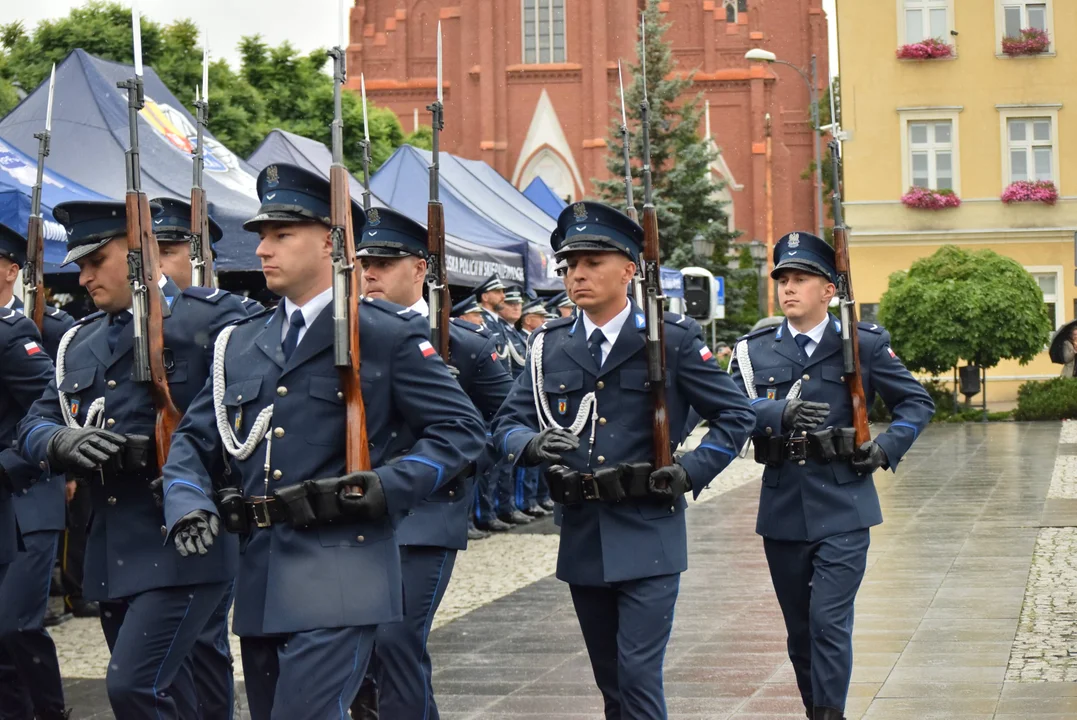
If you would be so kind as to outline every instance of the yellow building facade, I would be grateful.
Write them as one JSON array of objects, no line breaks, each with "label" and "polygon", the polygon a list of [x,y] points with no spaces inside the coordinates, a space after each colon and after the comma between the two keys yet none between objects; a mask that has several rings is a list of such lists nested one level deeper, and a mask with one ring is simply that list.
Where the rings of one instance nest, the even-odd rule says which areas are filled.
[{"label": "yellow building facade", "polygon": [[[842,112],[846,223],[850,226],[851,265],[862,318],[872,319],[891,275],[948,243],[970,250],[989,249],[1019,261],[1039,282],[1057,329],[1077,313],[1075,266],[1077,215],[1077,1],[1064,0],[836,0]],[[988,372],[987,402],[1012,404],[1021,382],[1057,376],[1062,368],[1049,362],[1046,351],[1026,366],[1008,360]],[[1053,181],[1059,197],[1053,206],[1039,202],[1004,203],[1000,197],[1013,182]],[[960,207],[935,210],[907,208],[901,198],[912,186],[951,191],[961,199]],[[1038,32],[1025,32],[1025,47],[1002,41],[1030,29],[1047,32],[1048,46],[1034,55],[1010,55],[1006,50],[1037,50],[1044,37]],[[898,59],[897,50],[911,44],[910,53],[923,53],[927,51],[951,55],[929,59]]]}]

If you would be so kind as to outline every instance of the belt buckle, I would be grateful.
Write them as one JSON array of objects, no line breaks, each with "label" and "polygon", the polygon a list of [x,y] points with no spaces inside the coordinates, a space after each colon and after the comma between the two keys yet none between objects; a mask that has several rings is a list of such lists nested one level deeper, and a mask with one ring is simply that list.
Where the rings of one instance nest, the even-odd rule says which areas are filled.
[{"label": "belt buckle", "polygon": [[791,438],[786,444],[786,460],[802,462],[807,460],[808,454],[808,446],[807,437],[803,437]]},{"label": "belt buckle", "polygon": [[580,474],[580,490],[582,499],[586,501],[592,501],[600,499],[600,494],[598,486],[595,482],[592,474]]},{"label": "belt buckle", "polygon": [[252,502],[255,526],[258,528],[269,528],[272,524],[268,511],[268,501],[272,498],[263,497],[259,498],[255,497]]}]

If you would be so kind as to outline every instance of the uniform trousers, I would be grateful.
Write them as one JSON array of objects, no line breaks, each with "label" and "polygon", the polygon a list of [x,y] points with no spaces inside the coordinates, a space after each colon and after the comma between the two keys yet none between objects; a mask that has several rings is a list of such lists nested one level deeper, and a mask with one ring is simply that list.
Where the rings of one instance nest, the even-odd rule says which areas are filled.
[{"label": "uniform trousers", "polygon": [[777,598],[782,610],[788,635],[787,647],[803,702],[809,711],[815,706],[844,710],[852,671],[852,637],[855,597],[864,575],[870,536],[869,530],[863,529],[824,538],[815,542],[783,541],[764,539],[764,548]]},{"label": "uniform trousers", "polygon": [[232,720],[234,713],[234,684],[233,661],[229,643],[228,616],[234,597],[234,582],[230,582],[228,592],[223,596],[198,637],[189,659],[199,711],[199,720]]},{"label": "uniform trousers", "polygon": [[312,630],[282,636],[242,637],[240,641],[246,691],[251,720],[349,720],[348,710],[358,691],[373,649],[376,626],[363,626]]},{"label": "uniform trousers", "polygon": [[667,716],[662,677],[665,651],[671,631],[680,577],[679,573],[596,586],[570,585],[571,596],[587,649],[596,682],[603,695],[606,720],[664,720]]},{"label": "uniform trousers", "polygon": [[25,551],[19,553],[11,565],[6,579],[0,586],[0,712],[0,718],[22,719],[35,717],[35,712],[44,717],[61,713],[65,706],[63,690],[55,644],[42,623],[48,604],[52,572],[60,536],[60,531],[41,531],[24,534]]},{"label": "uniform trousers", "polygon": [[181,671],[207,621],[230,590],[230,582],[153,589],[124,599],[100,602],[102,628],[111,654],[105,685],[116,720],[184,720],[197,717],[197,701],[190,675]]},{"label": "uniform trousers", "polygon": [[61,578],[65,596],[65,608],[70,611],[82,600],[83,594],[82,581],[89,522],[92,514],[92,504],[90,490],[85,480],[78,480],[73,498],[66,506],[66,527],[59,550],[59,556],[61,567]]},{"label": "uniform trousers", "polygon": [[457,550],[423,546],[405,546],[400,548],[404,591],[405,613],[402,621],[378,626],[375,644],[374,667],[379,693],[379,709],[381,717],[394,720],[437,720],[440,716],[433,696],[431,659],[427,649],[427,641],[435,614],[444,596],[455,562]]}]

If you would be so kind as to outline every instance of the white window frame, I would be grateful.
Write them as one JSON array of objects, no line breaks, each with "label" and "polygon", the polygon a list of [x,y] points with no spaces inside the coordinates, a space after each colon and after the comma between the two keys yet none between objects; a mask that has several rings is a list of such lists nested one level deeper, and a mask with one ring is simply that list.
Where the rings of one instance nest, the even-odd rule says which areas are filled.
[{"label": "white window frame", "polygon": [[[724,0],[723,5],[723,12],[725,15],[726,22],[734,24],[738,22],[739,18],[738,4],[738,0]],[[733,19],[728,21],[728,10],[732,8],[733,14]]]},{"label": "white window frame", "polygon": [[995,105],[999,112],[1000,120],[1001,162],[1001,182],[1003,190],[1011,184],[1010,150],[1009,143],[1009,123],[1010,119],[1033,118],[1043,118],[1050,119],[1052,126],[1052,180],[1061,195],[1060,158],[1060,126],[1058,120],[1058,110],[1062,108],[1061,104],[1034,104],[1030,105]]},{"label": "white window frame", "polygon": [[902,194],[912,185],[911,149],[909,139],[909,123],[951,121],[952,135],[952,148],[953,192],[959,196],[961,195],[961,163],[960,132],[958,116],[964,107],[899,108],[899,123],[902,173]]},{"label": "white window frame", "polygon": [[[568,0],[562,0],[562,10],[563,56],[559,60],[555,54],[554,40],[556,36],[554,20],[554,0],[520,0],[521,14],[521,63],[526,64],[540,65],[549,64],[559,64],[567,62],[568,57],[567,46]],[[535,41],[535,61],[527,61],[527,9],[526,5],[529,1],[534,3]],[[541,30],[541,16],[544,11],[548,14],[549,28],[548,39],[550,54],[550,58],[547,62],[542,59],[542,45],[539,41]]]},{"label": "white window frame", "polygon": [[[951,34],[955,26],[954,5],[954,0],[926,0],[931,4],[924,9],[931,6],[940,7],[945,6],[947,21],[946,35],[940,40],[954,47],[954,52],[956,56],[956,37]],[[909,44],[906,23],[906,9],[907,0],[897,0],[898,26],[898,40],[897,47]]]},{"label": "white window frame", "polygon": [[[996,55],[1001,58],[1011,58],[1002,52],[1002,39],[1005,35],[1005,14],[1004,10],[1005,6],[1036,4],[1046,4],[1046,29],[1050,42],[1049,49],[1040,55],[1045,56],[1055,56],[1055,39],[1053,17],[1053,0],[995,0],[996,32]],[[1023,11],[1022,16],[1027,20],[1027,11]],[[1022,29],[1028,26],[1023,24]]]},{"label": "white window frame", "polygon": [[1046,304],[1053,301],[1055,310],[1055,317],[1053,318],[1054,330],[1059,329],[1065,322],[1065,310],[1063,303],[1065,296],[1063,289],[1063,266],[1053,265],[1051,266],[1025,266],[1025,270],[1033,275],[1051,275],[1055,276],[1055,287],[1056,291],[1052,300],[1045,293],[1043,301]]}]

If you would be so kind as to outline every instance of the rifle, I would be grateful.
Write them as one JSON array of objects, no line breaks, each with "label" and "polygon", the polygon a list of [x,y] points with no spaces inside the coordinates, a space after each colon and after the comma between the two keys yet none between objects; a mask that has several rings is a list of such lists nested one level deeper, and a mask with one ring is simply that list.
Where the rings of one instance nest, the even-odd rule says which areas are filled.
[{"label": "rifle", "polygon": [[162,295],[159,288],[160,279],[158,245],[152,230],[153,220],[147,196],[141,189],[140,154],[137,124],[139,113],[144,105],[144,95],[140,24],[137,6],[132,6],[135,76],[116,85],[121,89],[126,89],[128,98],[130,146],[126,154],[126,231],[128,246],[128,279],[131,286],[134,342],[133,348],[134,356],[133,381],[150,383],[150,393],[156,409],[155,437],[158,466],[164,468],[172,436],[182,416],[171,398],[164,358]]},{"label": "rifle", "polygon": [[41,197],[45,158],[50,154],[51,126],[55,81],[55,65],[53,65],[50,79],[45,127],[44,131],[33,136],[39,141],[35,183],[32,188],[31,209],[27,232],[27,256],[23,271],[24,299],[24,311],[37,327],[39,332],[44,335],[44,321],[45,291],[43,273],[44,227],[41,212]]},{"label": "rifle", "polygon": [[633,222],[638,222],[638,214],[634,204],[630,157],[630,143],[625,104],[621,62],[619,58],[618,63],[618,73],[622,119],[620,130],[622,136],[623,156],[625,171],[624,178],[627,204],[626,213]]},{"label": "rifle", "polygon": [[360,76],[364,131],[364,139],[360,143],[362,153],[363,175],[363,191],[362,195],[364,212],[371,210],[370,175],[370,151],[371,143],[370,141],[365,84],[365,76],[362,72]]},{"label": "rifle", "polygon": [[653,428],[654,460],[656,470],[673,464],[666,404],[666,367],[664,333],[664,311],[662,303],[660,268],[660,249],[656,209],[653,200],[649,122],[649,103],[647,98],[645,15],[641,15],[641,53],[643,84],[643,97],[640,105],[643,145],[643,161],[644,197],[643,216],[644,244],[642,256],[643,271],[642,286],[645,299],[644,309],[647,335],[646,339],[648,372],[653,404]]},{"label": "rifle", "polygon": [[201,96],[197,87],[195,100],[197,133],[196,147],[193,160],[193,176],[191,194],[191,224],[190,259],[192,267],[192,285],[214,289],[216,285],[212,269],[213,265],[206,195],[203,183],[204,161],[204,130],[208,124],[208,49],[204,47],[202,89]]},{"label": "rifle", "polygon": [[834,190],[832,197],[834,220],[833,242],[837,275],[837,295],[840,307],[843,365],[843,375],[851,397],[856,446],[871,440],[868,418],[868,410],[862,377],[859,353],[858,321],[852,287],[847,232],[843,219],[840,183],[841,171],[838,142],[832,139],[829,143],[832,159]]},{"label": "rifle", "polygon": [[442,73],[442,42],[441,27],[439,21],[437,47],[437,100],[426,108],[432,113],[432,161],[429,172],[428,235],[428,270],[426,278],[428,296],[431,343],[446,363],[450,360],[449,330],[451,305],[445,263],[444,209],[439,199],[439,183],[440,131],[444,128]]},{"label": "rifle", "polygon": [[[356,256],[351,210],[349,174],[343,160],[342,87],[346,80],[343,14],[340,18],[340,43],[328,52],[334,63],[334,118],[331,126],[333,162],[330,169],[333,284],[334,361],[340,374],[346,407],[346,471],[350,473],[371,469],[364,403],[361,390],[360,369],[359,295],[360,274]],[[345,488],[345,494],[354,497],[363,494],[358,487]]]}]

